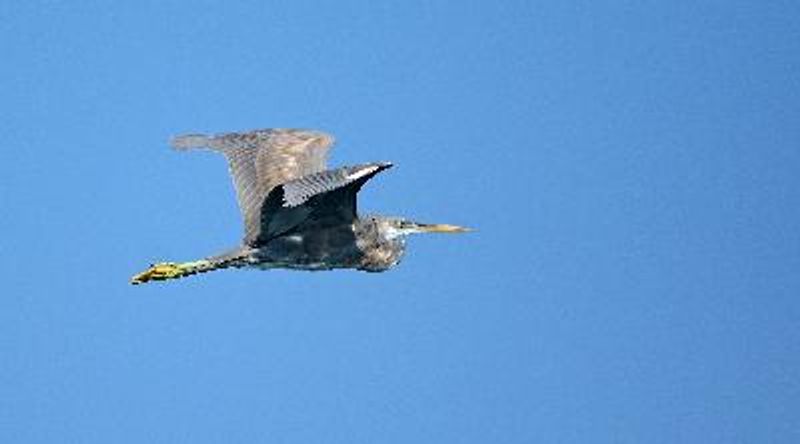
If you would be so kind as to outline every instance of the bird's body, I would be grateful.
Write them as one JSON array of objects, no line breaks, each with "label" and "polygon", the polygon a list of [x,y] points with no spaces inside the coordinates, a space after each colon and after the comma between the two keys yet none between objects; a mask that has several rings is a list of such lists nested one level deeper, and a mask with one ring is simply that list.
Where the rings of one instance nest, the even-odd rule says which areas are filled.
[{"label": "bird's body", "polygon": [[419,232],[461,232],[466,230],[458,226],[421,224],[398,218],[375,216],[358,217],[356,196],[361,187],[376,174],[390,167],[390,163],[373,163],[328,170],[324,166],[328,150],[333,143],[332,136],[316,131],[284,129],[268,129],[241,133],[229,133],[216,136],[190,135],[173,138],[173,147],[180,150],[204,148],[222,152],[227,158],[245,225],[245,234],[242,245],[227,253],[193,262],[179,263],[159,263],[132,278],[132,284],[175,278],[228,267],[249,267],[263,269],[283,268],[309,270],[324,270],[350,268],[373,272],[384,271],[399,263],[405,251],[405,235]]},{"label": "bird's body", "polygon": [[385,271],[400,262],[405,250],[405,240],[400,238],[389,240],[382,238],[376,221],[371,219],[358,219],[353,224],[333,226],[318,230],[311,230],[280,236],[275,238],[253,252],[256,267],[264,269],[277,268],[286,268],[306,270],[327,270],[339,268],[354,268],[365,271]]}]

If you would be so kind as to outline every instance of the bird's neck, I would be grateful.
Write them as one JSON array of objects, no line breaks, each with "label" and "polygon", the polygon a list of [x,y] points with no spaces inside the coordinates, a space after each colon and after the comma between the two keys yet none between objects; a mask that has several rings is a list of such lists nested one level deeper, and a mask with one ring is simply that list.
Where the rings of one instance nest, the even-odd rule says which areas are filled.
[{"label": "bird's neck", "polygon": [[359,269],[367,271],[377,272],[384,271],[398,264],[402,258],[405,252],[405,238],[402,236],[389,238],[381,230],[381,226],[369,219],[358,221],[354,227],[358,248],[361,252],[362,256],[360,262]]}]

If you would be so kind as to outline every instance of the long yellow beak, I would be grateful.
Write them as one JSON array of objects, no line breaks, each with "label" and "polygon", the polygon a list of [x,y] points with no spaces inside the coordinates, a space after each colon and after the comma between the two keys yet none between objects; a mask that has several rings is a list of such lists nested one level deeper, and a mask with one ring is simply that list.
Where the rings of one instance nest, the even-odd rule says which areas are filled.
[{"label": "long yellow beak", "polygon": [[447,224],[417,224],[417,228],[419,232],[442,233],[461,233],[473,231],[472,229],[460,226]]}]

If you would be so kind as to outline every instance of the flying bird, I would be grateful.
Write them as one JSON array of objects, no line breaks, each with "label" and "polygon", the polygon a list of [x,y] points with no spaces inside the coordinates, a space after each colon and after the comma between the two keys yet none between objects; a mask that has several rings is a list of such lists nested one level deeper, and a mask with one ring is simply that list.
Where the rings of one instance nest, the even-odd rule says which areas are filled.
[{"label": "flying bird", "polygon": [[247,132],[214,135],[190,134],[172,138],[171,145],[179,151],[203,148],[222,153],[227,158],[244,224],[244,237],[241,245],[226,253],[190,262],[164,262],[155,264],[130,279],[131,284],[142,284],[150,281],[174,279],[219,269],[248,267],[262,269],[284,268],[306,270],[356,269],[371,272],[383,272],[398,264],[405,252],[405,236],[416,233],[458,233],[470,230],[457,225],[420,223],[403,218],[374,215],[360,216],[357,211],[357,194],[363,185],[377,174],[391,167],[391,163],[370,163],[333,169],[326,169],[326,159],[334,140],[332,136],[318,131],[294,129],[264,129]]}]

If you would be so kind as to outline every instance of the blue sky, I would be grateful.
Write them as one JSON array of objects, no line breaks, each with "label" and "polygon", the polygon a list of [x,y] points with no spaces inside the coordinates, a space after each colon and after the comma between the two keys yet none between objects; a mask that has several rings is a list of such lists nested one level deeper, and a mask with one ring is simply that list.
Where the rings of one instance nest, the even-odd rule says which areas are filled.
[{"label": "blue sky", "polygon": [[[6,2],[0,6],[0,137],[0,227],[5,235],[0,243],[0,442],[71,442],[91,443],[260,442],[282,443],[797,442],[800,438],[800,233],[800,83],[800,9],[795,2],[422,2]],[[130,287],[126,280],[153,260],[194,260],[237,244],[242,230],[224,160],[210,152],[178,153],[167,148],[168,137],[185,132],[219,132],[262,127],[307,127],[328,130],[339,139],[330,162],[336,165],[391,159],[398,167],[376,178],[361,193],[362,210],[475,227],[472,235],[415,237],[401,266],[384,274],[224,271],[165,284]]]}]

